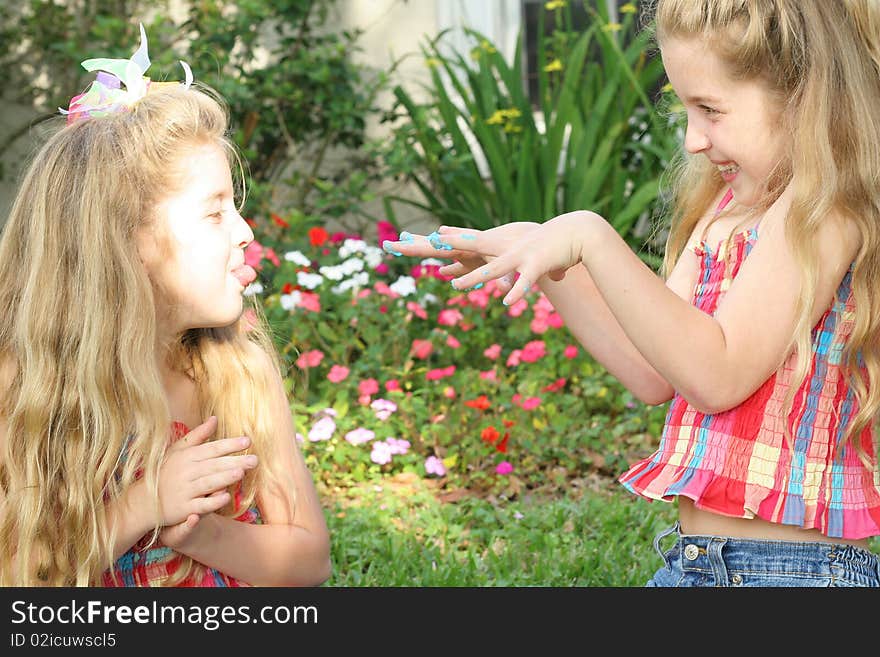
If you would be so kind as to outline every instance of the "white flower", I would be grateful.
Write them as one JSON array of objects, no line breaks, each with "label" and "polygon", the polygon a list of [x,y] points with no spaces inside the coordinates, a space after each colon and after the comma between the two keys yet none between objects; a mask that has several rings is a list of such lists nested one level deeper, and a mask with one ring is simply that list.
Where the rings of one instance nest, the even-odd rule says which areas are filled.
[{"label": "white flower", "polygon": [[345,275],[350,275],[356,272],[364,271],[364,260],[354,257],[346,260],[341,263],[340,267]]},{"label": "white flower", "polygon": [[361,288],[368,284],[369,280],[369,275],[365,272],[361,272],[356,274],[351,278],[344,281],[339,285],[332,288],[332,292],[336,294],[341,294],[346,291],[353,288]]},{"label": "white flower", "polygon": [[438,303],[438,298],[434,295],[430,293],[426,293],[422,298],[420,302],[422,306],[432,305]]},{"label": "white flower", "polygon": [[339,255],[341,258],[345,258],[354,253],[361,253],[367,246],[366,242],[349,238],[345,240],[339,250]]},{"label": "white flower", "polygon": [[327,278],[334,281],[341,281],[345,274],[340,266],[332,267],[328,266],[322,266],[319,270],[320,273]]},{"label": "white flower", "polygon": [[368,266],[371,270],[376,268],[384,260],[385,252],[381,249],[377,247],[368,246],[365,250],[363,254]]},{"label": "white flower", "polygon": [[409,276],[401,276],[399,279],[389,286],[393,291],[401,296],[405,297],[415,293],[416,289],[415,279]]},{"label": "white flower", "polygon": [[263,293],[263,286],[259,282],[255,282],[248,285],[243,292],[243,296],[251,296]]},{"label": "white flower", "polygon": [[433,265],[443,266],[448,263],[441,260],[434,258],[427,258],[422,260],[421,260],[420,264],[424,266]]},{"label": "white flower", "polygon": [[298,251],[291,251],[284,254],[284,259],[286,260],[302,266],[310,266],[311,262],[305,255]]},{"label": "white flower", "polygon": [[297,272],[297,284],[306,288],[312,290],[319,286],[323,281],[325,279],[319,274],[304,272]]},{"label": "white flower", "polygon": [[281,295],[280,300],[280,304],[285,310],[290,311],[294,309],[299,303],[301,299],[301,295],[299,291],[293,291],[292,293],[288,294]]}]

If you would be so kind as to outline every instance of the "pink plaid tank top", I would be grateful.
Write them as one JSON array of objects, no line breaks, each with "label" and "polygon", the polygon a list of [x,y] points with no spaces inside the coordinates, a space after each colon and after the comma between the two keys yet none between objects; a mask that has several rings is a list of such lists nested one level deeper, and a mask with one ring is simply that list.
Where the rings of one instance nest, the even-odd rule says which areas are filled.
[{"label": "pink plaid tank top", "polygon": [[[853,328],[852,266],[843,278],[832,303],[812,331],[811,367],[803,383],[798,387],[789,416],[783,414],[783,401],[791,385],[795,364],[794,355],[746,400],[734,408],[712,415],[699,412],[676,393],[670,404],[658,449],[653,455],[632,465],[618,480],[629,490],[648,499],[670,501],[679,494],[692,499],[698,508],[728,516],[761,519],[806,528],[815,528],[828,537],[858,539],[880,534],[880,490],[873,427],[868,427],[855,437],[869,459],[865,465],[852,442],[837,452],[848,423],[858,409],[855,393],[844,376],[841,354]],[[694,251],[701,258],[699,282],[695,286],[692,303],[712,316],[759,235],[754,227],[721,242],[714,252],[704,240]],[[790,440],[784,439],[784,422],[790,427]],[[718,210],[731,199],[729,191]]]},{"label": "pink plaid tank top", "polygon": [[[181,566],[182,556],[169,547],[159,544],[148,547],[149,533],[118,559],[115,564],[114,569],[117,580],[115,583],[110,571],[103,573],[102,585],[106,587],[136,587],[161,586],[163,581],[169,578]],[[250,585],[214,569],[203,567],[201,577],[191,574],[176,586],[182,587],[241,587]],[[240,522],[260,523],[261,519],[258,508],[254,506],[235,518]],[[173,421],[171,441],[175,441],[186,435],[189,431],[185,424]],[[235,500],[237,507],[241,500],[240,490],[236,490]]]}]

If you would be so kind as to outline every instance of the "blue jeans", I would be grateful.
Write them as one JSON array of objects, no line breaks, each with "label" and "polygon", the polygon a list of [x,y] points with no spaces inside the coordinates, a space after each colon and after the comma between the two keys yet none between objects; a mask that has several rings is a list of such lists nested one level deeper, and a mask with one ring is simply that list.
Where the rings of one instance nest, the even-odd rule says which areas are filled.
[{"label": "blue jeans", "polygon": [[[681,535],[679,522],[672,527],[659,533],[654,540],[654,547],[664,560],[664,564],[645,586],[651,587],[880,587],[880,559],[872,552],[845,544],[748,539],[715,536]],[[675,534],[675,544],[664,552],[660,546],[661,540]]]}]

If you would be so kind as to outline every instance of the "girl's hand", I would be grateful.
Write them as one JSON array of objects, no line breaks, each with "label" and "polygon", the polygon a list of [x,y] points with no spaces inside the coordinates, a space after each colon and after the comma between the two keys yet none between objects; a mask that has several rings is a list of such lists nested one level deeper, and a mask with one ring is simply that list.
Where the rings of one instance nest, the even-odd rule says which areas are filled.
[{"label": "girl's hand", "polygon": [[[165,546],[179,551],[185,547],[186,543],[195,532],[201,519],[200,515],[193,513],[188,516],[183,522],[177,524],[164,527],[160,532],[158,537],[161,544]],[[220,490],[213,493],[208,497],[218,497],[225,494],[225,490]]]},{"label": "girl's hand", "polygon": [[[460,277],[484,266],[523,236],[537,229],[541,225],[534,222],[514,222],[483,231],[464,228],[443,226],[429,236],[416,235],[406,232],[400,233],[401,241],[385,241],[382,246],[387,252],[397,255],[451,259],[456,261],[439,269],[440,275]],[[499,276],[498,286],[502,293],[509,291],[515,281],[512,275]]]},{"label": "girl's hand", "polygon": [[[230,438],[209,442],[204,442],[216,431],[217,423],[216,417],[212,416],[169,447],[159,473],[159,497],[163,525],[174,527],[182,523],[190,528],[182,527],[176,531],[189,533],[197,523],[191,516],[199,516],[217,511],[229,502],[230,496],[226,488],[242,479],[246,470],[256,467],[258,458],[254,455],[229,455],[247,447],[251,441],[245,437]],[[176,535],[171,535],[173,542]]]}]

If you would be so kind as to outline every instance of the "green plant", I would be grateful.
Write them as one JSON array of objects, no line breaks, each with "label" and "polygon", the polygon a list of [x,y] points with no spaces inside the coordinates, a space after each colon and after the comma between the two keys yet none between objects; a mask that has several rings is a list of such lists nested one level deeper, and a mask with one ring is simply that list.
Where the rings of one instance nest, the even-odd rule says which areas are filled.
[{"label": "green plant", "polygon": [[[622,24],[608,24],[605,2],[585,2],[592,20],[584,32],[576,35],[565,21],[548,41],[538,29],[539,97],[537,114],[523,88],[520,39],[511,65],[480,33],[468,31],[480,44],[466,57],[463,53],[442,54],[443,32],[422,48],[431,76],[427,102],[419,103],[401,85],[393,88],[398,103],[393,138],[383,155],[391,173],[415,184],[421,198],[386,197],[386,214],[394,221],[393,203],[407,203],[433,213],[442,222],[485,229],[517,218],[541,221],[574,209],[591,209],[604,215],[637,251],[644,245],[644,235],[635,231],[638,220],[647,214],[659,191],[661,174],[674,150],[674,133],[648,96],[661,85],[662,65],[651,44],[649,31],[636,31],[631,13],[627,13]],[[660,264],[655,254],[642,254],[653,265]]]}]

